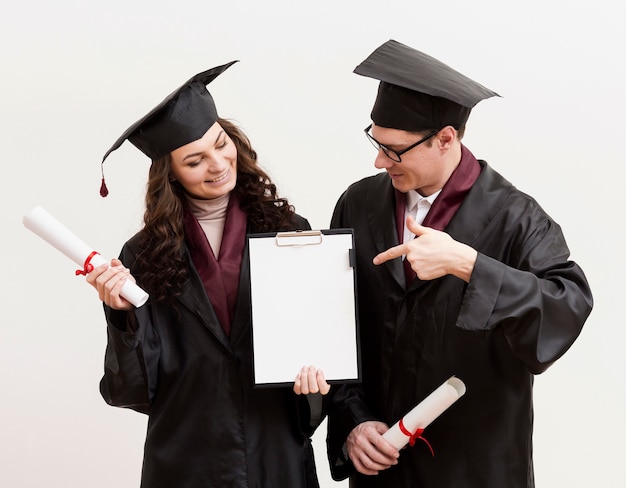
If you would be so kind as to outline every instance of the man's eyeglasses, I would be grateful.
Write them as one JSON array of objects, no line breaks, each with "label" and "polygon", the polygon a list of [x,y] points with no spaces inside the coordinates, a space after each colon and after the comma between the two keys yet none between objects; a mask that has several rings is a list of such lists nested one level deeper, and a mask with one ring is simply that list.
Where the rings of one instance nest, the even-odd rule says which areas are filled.
[{"label": "man's eyeglasses", "polygon": [[382,150],[385,155],[392,160],[399,163],[401,162],[401,155],[407,152],[426,141],[438,133],[440,129],[435,130],[424,137],[415,143],[400,151],[396,151],[378,142],[369,132],[373,124],[371,124],[363,130],[364,131],[368,139],[374,147],[378,150]]}]

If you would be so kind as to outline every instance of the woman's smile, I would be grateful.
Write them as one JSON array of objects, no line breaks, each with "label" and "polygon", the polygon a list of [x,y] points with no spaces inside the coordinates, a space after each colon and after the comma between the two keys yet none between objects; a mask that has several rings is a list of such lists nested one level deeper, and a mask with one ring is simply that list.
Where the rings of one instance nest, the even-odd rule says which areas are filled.
[{"label": "woman's smile", "polygon": [[215,183],[219,183],[229,178],[230,174],[230,168],[223,173],[219,176],[213,179],[207,180],[206,179],[206,183],[215,184]]}]

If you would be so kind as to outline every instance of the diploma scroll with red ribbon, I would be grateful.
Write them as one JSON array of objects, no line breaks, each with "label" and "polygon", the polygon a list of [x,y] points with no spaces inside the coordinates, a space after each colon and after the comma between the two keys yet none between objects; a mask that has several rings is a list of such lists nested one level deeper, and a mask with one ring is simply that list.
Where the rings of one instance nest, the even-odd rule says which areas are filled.
[{"label": "diploma scroll with red ribbon", "polygon": [[[96,267],[109,262],[81,240],[49,213],[41,207],[36,207],[23,218],[23,225],[64,254],[82,268],[76,271],[76,275],[86,275]],[[132,281],[127,280],[121,291],[121,295],[138,308],[148,300],[148,294]]]},{"label": "diploma scroll with red ribbon", "polygon": [[407,444],[414,445],[415,441],[419,439],[427,445],[433,455],[435,455],[430,444],[423,435],[424,429],[465,393],[466,389],[465,384],[459,379],[455,377],[451,377],[409,412],[386,432],[382,436],[399,450]]}]

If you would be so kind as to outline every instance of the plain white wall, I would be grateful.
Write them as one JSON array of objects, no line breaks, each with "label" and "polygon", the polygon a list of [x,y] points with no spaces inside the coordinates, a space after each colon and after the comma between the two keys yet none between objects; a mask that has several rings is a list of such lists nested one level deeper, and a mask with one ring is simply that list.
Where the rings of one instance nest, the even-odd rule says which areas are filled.
[{"label": "plain white wall", "polygon": [[[250,136],[265,167],[288,198],[316,229],[327,227],[335,200],[350,182],[373,173],[373,150],[363,135],[376,90],[376,82],[353,74],[352,69],[380,44],[392,38],[429,53],[503,95],[483,102],[474,109],[465,140],[466,145],[525,191],[533,195],[563,227],[574,258],[588,274],[597,304],[579,340],[561,360],[536,380],[535,468],[538,487],[626,486],[623,470],[626,398],[624,379],[626,335],[622,309],[625,241],[622,145],[626,72],[622,46],[626,40],[617,0],[596,2],[535,0],[508,4],[494,0],[434,2],[384,1],[326,1],[169,2],[109,0],[105,2],[4,0],[0,22],[0,124],[4,166],[0,192],[3,260],[0,338],[0,485],[8,487],[138,487],[146,417],[105,405],[98,392],[106,337],[101,307],[93,290],[73,274],[75,265],[22,226],[21,218],[37,204],[45,208],[108,258],[117,254],[124,241],[140,227],[148,160],[127,142],[104,165],[111,195],[104,200],[98,195],[101,157],[123,130],[193,74],[234,59],[242,60],[210,85],[221,115],[237,120]],[[348,486],[330,481],[324,453],[324,428],[314,437],[322,486]]]}]

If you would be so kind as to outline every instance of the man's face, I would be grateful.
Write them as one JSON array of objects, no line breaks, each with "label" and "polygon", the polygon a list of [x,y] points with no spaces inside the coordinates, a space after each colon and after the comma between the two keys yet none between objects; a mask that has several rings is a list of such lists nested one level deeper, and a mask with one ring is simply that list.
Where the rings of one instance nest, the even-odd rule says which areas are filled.
[{"label": "man's face", "polygon": [[[441,189],[446,179],[444,163],[436,135],[429,140],[415,147],[401,155],[401,162],[395,162],[380,149],[374,163],[376,168],[386,170],[392,181],[393,187],[404,193],[410,190],[416,190],[423,196],[427,196]],[[371,136],[381,144],[392,150],[401,151],[418,141],[428,134],[424,134],[395,129],[386,128],[373,125],[371,129]]]}]

